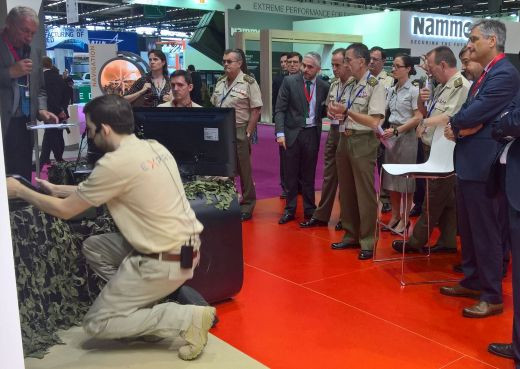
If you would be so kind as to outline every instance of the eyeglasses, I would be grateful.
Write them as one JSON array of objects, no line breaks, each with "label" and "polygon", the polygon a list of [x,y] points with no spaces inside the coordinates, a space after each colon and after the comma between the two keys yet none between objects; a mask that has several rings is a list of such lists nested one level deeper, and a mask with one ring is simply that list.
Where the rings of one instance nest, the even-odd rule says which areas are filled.
[{"label": "eyeglasses", "polygon": [[370,60],[370,61],[377,62],[379,62],[383,60],[380,58],[371,57]]},{"label": "eyeglasses", "polygon": [[392,65],[392,69],[406,68],[406,66],[400,65]]},{"label": "eyeglasses", "polygon": [[223,59],[222,62],[223,65],[231,64],[235,62],[237,62],[237,60],[225,59]]},{"label": "eyeglasses", "polygon": [[290,64],[298,64],[301,63],[297,60],[289,60],[285,63]]}]

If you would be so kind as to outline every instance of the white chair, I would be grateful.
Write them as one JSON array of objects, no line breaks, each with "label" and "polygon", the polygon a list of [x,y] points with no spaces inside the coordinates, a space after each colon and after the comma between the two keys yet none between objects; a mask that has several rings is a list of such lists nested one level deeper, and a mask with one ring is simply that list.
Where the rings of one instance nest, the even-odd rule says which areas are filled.
[{"label": "white chair", "polygon": [[[407,179],[411,179],[422,178],[426,179],[426,207],[428,234],[430,234],[429,213],[429,189],[428,180],[449,177],[454,175],[453,154],[455,143],[445,138],[443,127],[436,127],[433,137],[430,154],[428,161],[421,164],[383,164],[383,169],[388,173],[395,176],[403,176]],[[404,231],[398,234],[403,237],[403,251],[400,257],[385,258],[377,259],[377,241],[374,247],[374,261],[378,262],[380,261],[401,260],[401,280],[400,282],[402,286],[415,284],[434,283],[445,282],[449,280],[438,280],[419,282],[406,282],[404,278],[404,269],[405,259],[429,258],[430,254],[430,242],[427,243],[428,251],[427,255],[421,256],[411,256],[405,257],[406,248],[406,244],[408,237],[408,227],[405,227]],[[380,226],[389,226],[382,223],[378,217],[376,231],[378,232]],[[407,197],[404,195],[404,209],[408,209]],[[408,224],[408,215],[405,211],[404,218],[404,224]]]}]

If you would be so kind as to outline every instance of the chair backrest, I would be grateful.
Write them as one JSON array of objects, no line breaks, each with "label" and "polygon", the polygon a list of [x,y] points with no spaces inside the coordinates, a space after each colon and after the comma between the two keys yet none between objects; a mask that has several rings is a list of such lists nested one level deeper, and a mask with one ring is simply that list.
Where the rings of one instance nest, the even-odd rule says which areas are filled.
[{"label": "chair backrest", "polygon": [[429,159],[426,163],[428,168],[433,172],[440,173],[446,173],[453,172],[454,169],[453,154],[455,146],[455,142],[448,140],[444,135],[444,126],[436,126],[434,132]]}]

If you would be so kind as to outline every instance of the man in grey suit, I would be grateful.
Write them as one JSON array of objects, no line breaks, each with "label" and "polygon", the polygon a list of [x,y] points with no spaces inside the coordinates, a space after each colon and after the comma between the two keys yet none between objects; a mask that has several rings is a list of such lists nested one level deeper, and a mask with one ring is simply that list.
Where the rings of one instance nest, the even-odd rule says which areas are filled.
[{"label": "man in grey suit", "polygon": [[40,52],[31,49],[30,45],[39,25],[38,16],[34,10],[27,7],[20,6],[12,8],[6,18],[5,27],[1,32],[0,43],[0,102],[2,134],[3,138],[6,173],[11,174],[18,174],[30,180],[32,173],[32,137],[31,132],[27,130],[26,123],[39,119],[48,122],[58,123],[58,119],[55,115],[47,111],[47,97],[44,89],[43,74],[39,63],[41,58]]},{"label": "man in grey suit", "polygon": [[321,69],[321,56],[313,51],[304,56],[302,64],[303,73],[288,76],[284,79],[278,95],[275,111],[275,130],[278,144],[285,149],[285,169],[287,192],[286,205],[284,213],[280,219],[278,224],[284,224],[294,219],[296,209],[298,189],[298,177],[301,181],[304,210],[304,217],[310,220],[316,207],[315,202],[315,191],[314,187],[315,175],[322,125],[322,118],[325,112],[325,103],[329,87],[328,83],[317,77],[318,73]]}]

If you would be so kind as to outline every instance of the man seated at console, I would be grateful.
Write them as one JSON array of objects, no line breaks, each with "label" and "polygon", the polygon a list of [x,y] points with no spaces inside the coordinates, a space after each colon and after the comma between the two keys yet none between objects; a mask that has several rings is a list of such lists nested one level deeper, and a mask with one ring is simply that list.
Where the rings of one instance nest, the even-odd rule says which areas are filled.
[{"label": "man seated at console", "polygon": [[186,197],[175,160],[168,150],[156,141],[138,139],[134,134],[134,120],[131,106],[125,99],[116,95],[104,95],[93,100],[84,106],[88,135],[105,154],[97,163],[89,178],[77,186],[55,185],[43,180],[38,180],[42,189],[50,195],[39,193],[28,188],[13,178],[7,178],[8,197],[20,197],[43,211],[59,218],[68,219],[91,207],[106,204],[120,232],[93,236],[84,241],[83,251],[90,266],[107,283],[86,315],[83,323],[85,331],[96,338],[105,339],[133,338],[151,336],[163,338],[181,336],[188,343],[179,349],[179,357],[184,360],[194,359],[201,354],[207,342],[208,331],[215,317],[215,308],[206,306],[182,305],[171,302],[152,305],[180,287],[187,280],[191,278],[200,258],[200,234],[203,227],[196,217]]},{"label": "man seated at console", "polygon": [[191,74],[184,70],[177,70],[170,75],[171,94],[173,98],[166,102],[157,106],[160,107],[202,107],[196,103],[191,100],[190,93],[194,88]]}]

